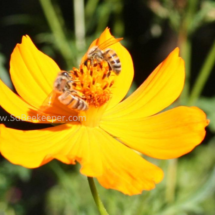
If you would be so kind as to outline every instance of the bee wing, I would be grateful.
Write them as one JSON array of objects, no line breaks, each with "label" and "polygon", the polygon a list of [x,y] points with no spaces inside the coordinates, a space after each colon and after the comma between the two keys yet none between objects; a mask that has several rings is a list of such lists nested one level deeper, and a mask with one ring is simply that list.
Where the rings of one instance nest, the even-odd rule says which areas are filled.
[{"label": "bee wing", "polygon": [[39,111],[39,112],[44,113],[48,108],[52,107],[53,102],[55,99],[57,95],[57,94],[55,90],[53,90],[44,101],[42,105],[40,106]]},{"label": "bee wing", "polygon": [[110,46],[122,40],[124,38],[116,38],[118,39],[111,37],[113,38],[110,38],[102,43],[97,47],[102,50],[103,50],[109,46]]}]

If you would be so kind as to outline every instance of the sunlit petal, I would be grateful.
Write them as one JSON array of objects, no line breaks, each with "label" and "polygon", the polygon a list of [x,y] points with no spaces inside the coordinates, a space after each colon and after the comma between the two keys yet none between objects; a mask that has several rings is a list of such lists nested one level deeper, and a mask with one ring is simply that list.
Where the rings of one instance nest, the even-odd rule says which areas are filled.
[{"label": "sunlit petal", "polygon": [[150,190],[154,188],[156,183],[159,183],[163,177],[163,173],[161,169],[151,163],[148,162],[142,158],[136,153],[119,142],[103,131],[99,129],[94,129],[94,133],[97,138],[99,143],[101,147],[102,161],[104,168],[104,172],[102,176],[98,178],[99,182],[106,188],[117,189],[125,194],[132,195],[141,193],[144,190]]},{"label": "sunlit petal", "polygon": [[134,120],[129,120],[123,117],[119,118],[114,118],[111,120],[101,122],[101,127],[130,147],[142,153],[155,158],[166,159],[175,158],[180,156],[189,152],[203,140],[206,132],[205,129],[209,122],[206,118],[205,112],[196,107],[183,107],[183,106],[149,117],[136,119]]},{"label": "sunlit petal", "polygon": [[60,69],[54,61],[46,55],[38,50],[32,42],[29,36],[23,36],[21,44],[17,44],[11,56],[10,65],[10,72],[13,83],[16,89],[19,94],[23,99],[34,107],[38,108],[45,99],[53,89],[53,84],[56,77]]},{"label": "sunlit petal", "polygon": [[[121,72],[116,79],[116,80],[113,86],[111,100],[110,100],[108,105],[108,109],[114,106],[122,100],[126,95],[131,85],[133,79],[134,73],[133,64],[132,59],[128,51],[118,42],[118,43],[112,45],[107,48],[109,48],[113,49],[117,54],[121,62],[122,70]],[[106,28],[99,38],[94,41],[89,48],[89,49],[96,45],[97,47],[105,41],[113,37],[110,33],[110,32],[109,28]],[[85,54],[85,55],[82,59],[82,64],[87,58],[87,54]]]},{"label": "sunlit petal", "polygon": [[[35,117],[37,114],[38,113],[36,109],[24,101],[18,96],[14,93],[0,80],[0,101],[2,108],[3,108],[9,113],[19,119],[21,119],[25,121],[34,122],[39,122]],[[43,121],[40,122],[41,123],[50,123],[45,120]],[[8,120],[15,120],[12,118]]]},{"label": "sunlit petal", "polygon": [[[26,102],[21,98],[14,93],[0,80],[0,95],[1,93],[0,100],[1,106],[9,113],[13,116],[24,121],[27,121],[35,123],[40,123],[61,122],[70,122],[74,121],[75,125],[76,124],[78,120],[73,120],[77,118],[77,113],[73,111],[70,111],[64,112],[60,109],[55,107],[51,108],[52,112],[49,110],[50,111],[48,114],[44,114]],[[16,120],[13,118],[9,119],[7,120]]]},{"label": "sunlit petal", "polygon": [[[40,109],[44,102],[50,95],[53,90],[53,85],[58,73],[59,73],[60,69],[54,61],[49,57],[37,49],[31,40],[29,36],[23,36],[21,44],[17,44],[11,56],[10,65],[10,72],[13,83],[19,95],[29,104],[38,110]],[[51,111],[58,115],[73,115],[76,114],[64,105],[62,105],[56,98],[53,107]]]},{"label": "sunlit petal", "polygon": [[50,161],[55,158],[65,163],[70,164],[74,164],[76,160],[81,163],[82,167],[81,172],[84,174],[95,177],[102,174],[102,165],[100,160],[99,146],[95,139],[86,128],[79,125],[74,125],[67,124],[38,130],[24,131],[7,128],[3,125],[1,125],[0,130],[1,143],[0,144],[0,150],[3,156],[13,163],[29,168],[35,168],[40,166]]},{"label": "sunlit petal", "polygon": [[155,114],[161,111],[172,103],[177,99],[181,92],[183,88],[184,84],[185,74],[184,61],[178,56],[179,50],[177,47],[151,74],[146,80],[132,95],[122,102],[115,107],[105,113],[105,117],[109,118],[125,116],[123,117],[128,118],[136,118],[148,116]]}]

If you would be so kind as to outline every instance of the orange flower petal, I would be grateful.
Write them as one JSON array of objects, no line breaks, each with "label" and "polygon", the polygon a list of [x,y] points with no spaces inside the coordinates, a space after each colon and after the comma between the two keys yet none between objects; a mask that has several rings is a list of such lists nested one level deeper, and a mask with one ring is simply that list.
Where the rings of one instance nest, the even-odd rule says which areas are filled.
[{"label": "orange flower petal", "polygon": [[81,128],[79,132],[79,139],[76,144],[73,144],[68,155],[69,158],[74,160],[74,159],[78,161],[82,166],[81,170],[80,170],[82,174],[87,175],[85,176],[96,177],[102,175],[103,171],[103,163],[101,162],[102,158],[101,151],[101,147],[99,142],[96,136],[94,136],[93,128],[85,127],[86,126],[81,126]]},{"label": "orange flower petal", "polygon": [[[44,102],[50,95],[53,90],[53,85],[58,73],[59,73],[60,69],[56,63],[49,57],[37,49],[31,40],[29,36],[23,36],[21,44],[17,44],[11,56],[10,65],[10,71],[12,80],[15,87],[19,95],[29,104],[34,107],[38,110],[42,106]],[[77,114],[66,106],[60,103],[57,98],[53,101],[53,106],[50,111],[55,115],[64,115],[68,116],[75,115]]]},{"label": "orange flower petal", "polygon": [[97,178],[100,184],[106,188],[114,189],[122,192],[122,193],[130,195],[139,194],[144,190],[150,190],[154,188],[156,183],[158,183],[162,180],[163,176],[162,170],[153,164],[148,162],[132,150],[128,148],[113,138],[105,132],[99,129],[94,129],[94,134],[101,147],[102,160],[104,171],[103,175]]},{"label": "orange flower petal", "polygon": [[[9,113],[17,118],[21,119],[25,121],[34,122],[39,122],[38,120],[34,119],[34,118],[37,114],[37,110],[36,112],[35,108],[28,104],[24,101],[18,96],[14,93],[0,80],[0,101],[2,108],[3,108]],[[45,120],[43,121],[40,122],[41,123],[50,123]],[[11,120],[13,120],[12,117]]]},{"label": "orange flower petal", "polygon": [[[0,80],[0,102],[2,107],[9,113],[15,117],[24,121],[27,121],[35,123],[40,123],[61,122],[72,122],[72,121],[72,117],[77,115],[77,113],[72,112],[74,111],[68,110],[71,112],[64,112],[60,109],[57,109],[55,106],[53,109],[55,112],[45,115],[29,104],[27,103],[21,98],[14,93]],[[9,119],[7,120],[16,120],[13,118]],[[77,121],[74,121],[73,123],[77,124]]]},{"label": "orange flower petal", "polygon": [[175,101],[180,94],[183,88],[184,84],[185,75],[184,60],[178,57],[179,49],[177,48],[171,52],[167,58],[155,69],[147,79],[132,95],[115,107],[111,109],[105,113],[105,118],[119,117],[123,116],[127,118],[136,118],[148,116],[153,115],[161,111],[165,108],[169,106],[173,101]]},{"label": "orange flower petal", "polygon": [[153,116],[149,117],[132,120],[126,119],[122,117],[118,118],[113,118],[112,120],[102,121],[101,126],[105,130],[115,136],[124,143],[130,147],[142,153],[155,158],[164,159],[176,158],[189,152],[196,146],[201,143],[205,136],[205,128],[209,122],[206,118],[205,112],[196,107],[185,107],[181,106]]},{"label": "orange flower petal", "polygon": [[53,89],[53,84],[56,77],[60,69],[54,61],[46,55],[38,50],[35,46],[31,40],[29,36],[23,36],[21,44],[17,44],[11,56],[10,65],[10,72],[13,83],[18,93],[27,103],[31,104],[34,108],[39,108],[43,102]]},{"label": "orange flower petal", "polygon": [[40,130],[24,131],[7,128],[3,125],[1,125],[0,130],[1,143],[0,144],[0,150],[3,156],[13,163],[29,168],[35,168],[40,166],[50,161],[55,158],[65,163],[70,164],[74,164],[76,159],[82,166],[81,173],[94,177],[102,174],[102,166],[101,162],[97,162],[98,160],[101,161],[100,156],[99,150],[99,146],[94,137],[90,136],[88,130],[84,126],[76,125],[65,124],[63,125],[57,126]]},{"label": "orange flower petal", "polygon": [[149,190],[154,188],[156,183],[160,182],[163,177],[163,173],[161,169],[143,159],[133,151],[117,141],[103,131],[98,128],[89,128],[77,125],[78,126],[62,125],[39,130],[27,131],[23,131],[7,128],[3,124],[0,127],[0,135],[1,139],[0,148],[2,155],[11,162],[29,168],[33,168],[38,167],[50,161],[54,158],[68,164],[74,164],[76,160],[81,163],[82,167],[81,170],[82,174],[93,177],[98,177],[99,182],[105,187],[118,190],[126,194],[132,195],[141,193],[144,190]]},{"label": "orange flower petal", "polygon": [[[115,44],[108,47],[109,48],[113,49],[117,54],[121,62],[122,71],[121,72],[116,79],[116,80],[112,88],[112,97],[110,101],[109,100],[108,108],[110,108],[114,106],[120,102],[126,95],[131,85],[133,79],[134,73],[133,64],[132,59],[128,51],[119,43],[119,42]],[[90,46],[89,49],[93,47],[94,46],[98,46],[100,45],[107,40],[114,37],[110,34],[110,32],[109,28],[106,28],[99,38],[94,41],[93,42]],[[82,59],[82,64],[87,58],[87,54],[85,54],[85,55]]]},{"label": "orange flower petal", "polygon": [[18,164],[27,168],[35,168],[40,166],[50,161],[57,156],[64,157],[64,162],[69,163],[69,161],[66,157],[65,154],[69,147],[68,144],[68,138],[70,133],[73,134],[78,130],[78,126],[71,128],[66,125],[57,126],[40,130],[24,131],[13,129],[7,128],[3,125],[1,125],[0,130],[1,143],[0,148],[2,155],[14,164]]}]

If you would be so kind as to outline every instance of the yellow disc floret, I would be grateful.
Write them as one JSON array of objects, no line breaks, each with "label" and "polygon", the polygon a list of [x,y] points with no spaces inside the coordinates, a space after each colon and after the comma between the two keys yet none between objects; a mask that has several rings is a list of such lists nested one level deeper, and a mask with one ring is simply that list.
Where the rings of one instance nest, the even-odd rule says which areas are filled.
[{"label": "yellow disc floret", "polygon": [[113,86],[116,75],[110,68],[107,62],[106,61],[98,62],[93,62],[92,64],[90,60],[88,60],[86,64],[81,64],[79,70],[75,68],[71,71],[71,75],[74,81],[73,85],[74,89],[81,93],[82,95],[82,99],[84,99],[88,104],[92,106],[99,107],[106,103],[111,97],[111,87]]}]

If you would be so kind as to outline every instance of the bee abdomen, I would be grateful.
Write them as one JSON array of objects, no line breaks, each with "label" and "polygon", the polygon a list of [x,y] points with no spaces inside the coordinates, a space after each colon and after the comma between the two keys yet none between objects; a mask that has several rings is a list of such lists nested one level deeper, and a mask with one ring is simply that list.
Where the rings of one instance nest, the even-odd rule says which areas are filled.
[{"label": "bee abdomen", "polygon": [[67,104],[69,108],[75,109],[76,110],[80,110],[84,111],[88,109],[88,105],[83,99],[73,95],[70,95],[71,99],[71,101]]},{"label": "bee abdomen", "polygon": [[113,69],[114,72],[118,75],[121,71],[121,64],[119,65],[114,65],[112,69]]},{"label": "bee abdomen", "polygon": [[108,49],[104,51],[103,54],[104,59],[108,62],[112,70],[118,75],[121,71],[121,64],[120,60],[115,51],[111,50],[112,49]]},{"label": "bee abdomen", "polygon": [[88,109],[88,105],[84,100],[80,99],[79,102],[77,109],[80,110],[84,111]]}]

